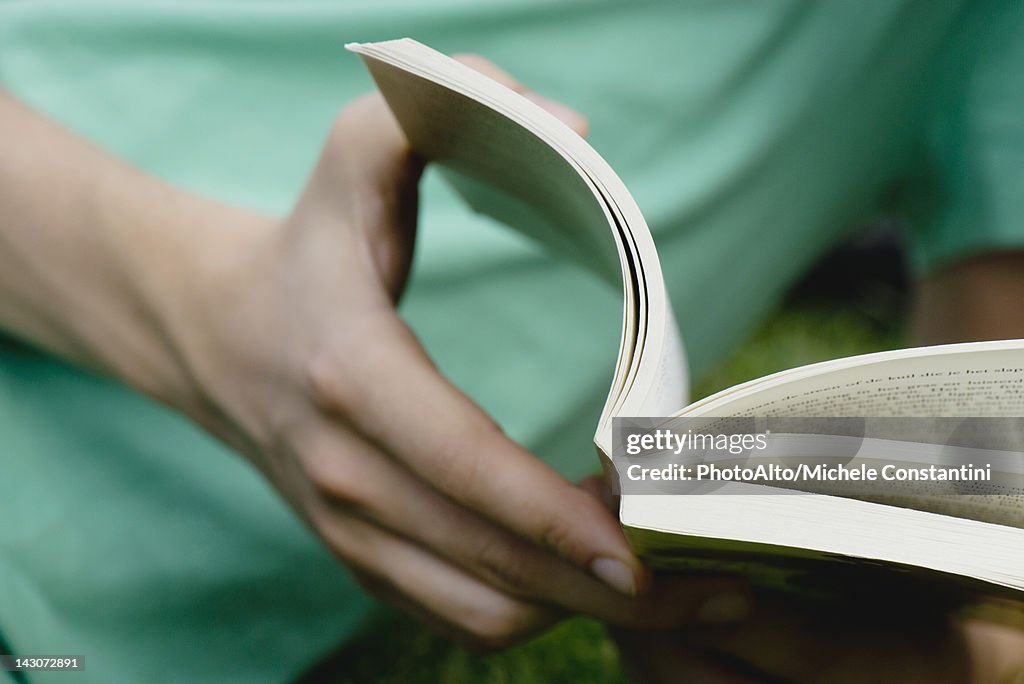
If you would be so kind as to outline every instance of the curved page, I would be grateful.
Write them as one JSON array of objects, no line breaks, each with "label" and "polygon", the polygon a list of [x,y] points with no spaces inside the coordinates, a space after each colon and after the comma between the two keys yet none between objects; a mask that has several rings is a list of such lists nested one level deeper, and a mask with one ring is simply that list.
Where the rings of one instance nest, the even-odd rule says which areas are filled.
[{"label": "curved page", "polygon": [[608,164],[581,138],[551,114],[520,95],[468,67],[414,41],[402,40],[346,46],[362,57],[417,154],[440,165],[447,178],[475,209],[493,216],[559,252],[584,264],[607,280],[622,280],[624,292],[623,328],[613,381],[595,439],[601,452],[608,454],[612,415],[667,415],[684,406],[687,392],[685,366],[680,337],[667,299],[654,242],[634,200]]}]

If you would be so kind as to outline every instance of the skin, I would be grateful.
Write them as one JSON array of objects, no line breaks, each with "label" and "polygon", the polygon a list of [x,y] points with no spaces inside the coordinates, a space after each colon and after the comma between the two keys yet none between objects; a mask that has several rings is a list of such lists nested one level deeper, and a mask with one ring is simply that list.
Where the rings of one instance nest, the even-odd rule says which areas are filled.
[{"label": "skin", "polygon": [[[546,627],[567,611],[590,614],[620,629],[625,657],[642,681],[676,681],[684,674],[702,681],[769,673],[801,680],[842,671],[798,669],[800,647],[818,636],[787,617],[795,608],[752,593],[740,580],[724,577],[652,578],[632,554],[595,480],[575,487],[508,438],[483,411],[441,376],[394,308],[408,275],[415,234],[417,183],[421,171],[382,100],[374,94],[355,101],[338,114],[300,199],[287,217],[263,215],[185,192],[126,165],[0,93],[0,328],[69,362],[106,373],[186,415],[237,451],[258,469],[369,591],[464,645],[489,649],[516,642]],[[919,323],[925,331],[950,290],[959,292],[967,273],[923,289]],[[837,633],[826,645],[812,640],[816,648],[859,654],[858,634]],[[991,633],[983,640],[961,639],[964,658],[1004,643]],[[525,91],[582,133],[585,123],[577,114]],[[464,57],[471,65],[521,91],[522,87],[484,60]],[[890,651],[912,653],[895,639]],[[648,640],[635,642],[640,627]]]},{"label": "skin", "polygon": [[915,290],[915,304],[912,322],[912,337],[921,344],[935,344],[953,342],[1024,338],[1024,252],[1020,251],[1003,251],[978,254],[931,274],[919,282]]},{"label": "skin", "polygon": [[[301,197],[287,217],[267,216],[188,193],[128,166],[15,101],[0,94],[0,328],[69,362],[106,373],[188,416],[249,460],[368,590],[464,645],[489,649],[514,643],[548,626],[567,612],[582,612],[620,626],[660,627],[741,617],[701,608],[707,598],[746,590],[737,579],[708,577],[655,585],[630,549],[614,517],[597,501],[505,436],[495,422],[440,374],[396,311],[414,248],[419,164],[379,95],[361,97],[340,111]],[[586,122],[568,109],[526,92],[581,131]],[[521,91],[520,86],[480,57],[465,60]]]}]

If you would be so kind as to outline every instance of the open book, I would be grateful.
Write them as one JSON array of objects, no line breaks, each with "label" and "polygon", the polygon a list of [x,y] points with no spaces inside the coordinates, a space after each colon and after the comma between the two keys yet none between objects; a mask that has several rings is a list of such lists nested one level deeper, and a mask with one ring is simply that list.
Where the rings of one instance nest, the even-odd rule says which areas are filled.
[{"label": "open book", "polygon": [[[541,107],[472,69],[414,41],[404,40],[347,46],[362,57],[417,154],[433,162],[473,208],[509,224],[613,282],[621,281],[624,293],[623,325],[618,359],[594,441],[608,471],[612,475],[616,417],[925,416],[1024,416],[1024,340],[972,343],[871,354],[795,368],[734,387],[689,405],[685,358],[652,236],[635,202],[613,170],[583,139]],[[985,594],[1024,598],[1024,496],[1012,477],[978,495],[914,496],[914,489],[873,498],[814,493],[779,495],[777,485],[728,483],[711,495],[622,493],[620,520],[636,552],[655,567],[740,570],[763,584],[807,590],[822,576],[870,572],[952,582]],[[1004,450],[997,453],[1012,470],[1021,468],[1019,453]]]}]

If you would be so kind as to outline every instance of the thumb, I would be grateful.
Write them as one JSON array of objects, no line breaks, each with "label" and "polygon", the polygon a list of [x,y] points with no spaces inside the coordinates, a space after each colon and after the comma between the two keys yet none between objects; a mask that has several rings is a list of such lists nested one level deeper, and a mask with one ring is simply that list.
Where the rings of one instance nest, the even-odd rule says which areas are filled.
[{"label": "thumb", "polygon": [[418,183],[424,164],[413,153],[398,123],[380,93],[371,93],[356,99],[343,108],[334,121],[318,162],[293,213],[329,225],[341,221],[363,239],[382,282],[394,300],[398,299],[407,278],[414,248],[418,205]]},{"label": "thumb", "polygon": [[344,107],[334,121],[321,162],[333,163],[340,162],[338,171],[346,175],[346,179],[382,191],[389,191],[401,185],[415,185],[423,171],[423,163],[415,157],[405,136],[380,92],[372,92],[357,98]]}]

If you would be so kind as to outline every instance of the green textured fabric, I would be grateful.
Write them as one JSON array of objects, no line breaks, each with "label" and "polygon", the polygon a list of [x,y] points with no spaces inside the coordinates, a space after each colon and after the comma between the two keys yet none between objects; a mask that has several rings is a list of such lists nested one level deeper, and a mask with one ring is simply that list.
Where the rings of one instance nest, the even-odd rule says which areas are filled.
[{"label": "green textured fabric", "polygon": [[[754,324],[811,262],[898,188],[921,211],[914,251],[920,268],[932,268],[971,251],[1024,244],[1021,7],[1020,1],[879,2],[668,0],[661,2],[409,0],[194,2],[0,0],[0,84],[117,155],[174,182],[228,202],[284,213],[295,199],[337,109],[372,83],[343,43],[411,36],[442,51],[483,53],[541,92],[563,100],[589,116],[592,142],[630,186],[655,233],[694,371],[700,373]],[[293,675],[356,630],[372,604],[243,461],[189,424],[132,392],[11,343],[0,348],[0,634],[15,652],[84,653],[89,661],[84,676],[32,674],[30,681],[277,681]],[[402,310],[444,370],[503,423],[508,431],[573,477],[594,467],[591,434],[612,372],[621,308],[619,294],[506,230],[470,214],[435,176],[427,175],[416,273]]]}]

